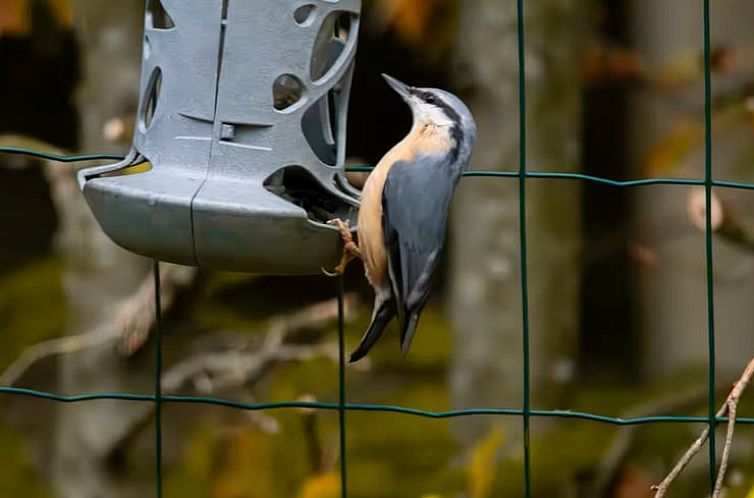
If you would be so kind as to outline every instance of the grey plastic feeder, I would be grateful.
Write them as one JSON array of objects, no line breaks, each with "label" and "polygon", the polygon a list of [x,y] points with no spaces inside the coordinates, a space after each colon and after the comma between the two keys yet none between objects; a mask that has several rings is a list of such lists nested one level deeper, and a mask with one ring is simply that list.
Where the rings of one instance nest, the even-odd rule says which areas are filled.
[{"label": "grey plastic feeder", "polygon": [[[140,101],[132,151],[122,163],[80,170],[79,181],[86,200],[106,234],[122,247],[145,256],[187,265],[270,274],[312,274],[336,264],[340,254],[340,232],[324,223],[331,218],[356,219],[358,192],[347,184],[344,173],[346,115],[359,23],[360,0],[161,0],[147,0]],[[147,171],[130,167],[146,160],[152,165]]]}]

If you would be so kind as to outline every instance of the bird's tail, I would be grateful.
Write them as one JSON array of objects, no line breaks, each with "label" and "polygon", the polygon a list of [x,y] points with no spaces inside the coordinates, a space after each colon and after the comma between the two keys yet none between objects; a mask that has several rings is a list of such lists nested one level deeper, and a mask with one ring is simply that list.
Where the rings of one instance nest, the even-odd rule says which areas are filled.
[{"label": "bird's tail", "polygon": [[414,336],[419,320],[419,319],[423,306],[421,308],[410,311],[406,317],[405,323],[401,325],[401,347],[403,355],[407,354]]},{"label": "bird's tail", "polygon": [[369,351],[379,338],[388,324],[396,314],[395,304],[393,298],[381,301],[376,309],[371,322],[358,347],[350,356],[350,362],[353,363],[363,358]]},{"label": "bird's tail", "polygon": [[405,307],[402,313],[399,313],[401,334],[400,337],[402,353],[407,354],[417,328],[420,316],[427,302],[434,273],[438,260],[439,251],[434,251],[429,257],[422,271],[416,280],[411,291],[407,293],[405,301]]}]

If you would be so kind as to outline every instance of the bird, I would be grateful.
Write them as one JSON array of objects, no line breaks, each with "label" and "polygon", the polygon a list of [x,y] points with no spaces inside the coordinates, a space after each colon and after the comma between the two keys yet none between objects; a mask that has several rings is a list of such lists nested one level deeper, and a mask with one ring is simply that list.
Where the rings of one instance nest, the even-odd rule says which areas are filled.
[{"label": "bird", "polygon": [[350,356],[350,362],[356,362],[365,357],[380,337],[389,323],[397,316],[400,330],[400,345],[404,355],[408,352],[438,268],[444,244],[449,207],[456,187],[469,162],[476,138],[477,128],[470,110],[459,98],[447,91],[435,88],[420,88],[407,85],[388,75],[382,74],[387,83],[407,104],[413,114],[413,123],[409,133],[380,160],[367,179],[362,191],[356,233],[358,244],[354,241],[347,221],[336,219],[327,222],[339,229],[343,240],[343,255],[332,276],[342,274],[350,260],[357,256],[363,261],[366,277],[375,292],[374,307],[370,323],[360,343]]}]

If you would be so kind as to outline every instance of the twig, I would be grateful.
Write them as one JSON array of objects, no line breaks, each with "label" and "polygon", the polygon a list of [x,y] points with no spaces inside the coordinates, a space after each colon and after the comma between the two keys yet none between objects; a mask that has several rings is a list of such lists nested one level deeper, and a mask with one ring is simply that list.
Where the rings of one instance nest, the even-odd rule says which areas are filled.
[{"label": "twig", "polygon": [[[698,439],[694,442],[681,458],[676,465],[660,484],[652,487],[655,492],[654,498],[660,498],[664,497],[673,481],[678,477],[692,459],[700,450],[708,437],[710,429],[708,425],[702,432]],[[718,417],[724,416],[727,411],[727,405],[723,406],[716,415]]]},{"label": "twig", "polygon": [[190,357],[169,370],[163,377],[163,388],[166,393],[173,393],[180,391],[186,383],[193,382],[194,390],[207,394],[225,389],[258,383],[273,367],[281,363],[300,361],[318,357],[337,359],[338,350],[334,342],[312,345],[278,345],[272,348],[264,348],[258,351],[244,352],[235,351],[216,353],[200,354]]},{"label": "twig", "polygon": [[98,346],[114,339],[116,335],[111,327],[109,330],[100,329],[82,334],[48,340],[33,345],[26,349],[0,376],[0,385],[11,386],[16,383],[25,372],[35,363],[47,357],[51,356],[71,353]]},{"label": "twig", "polygon": [[[732,407],[732,414],[728,421],[729,425],[723,456],[715,487],[713,498],[719,498],[719,488],[721,488],[725,473],[733,435],[733,427],[735,423],[735,412],[740,397],[754,374],[754,359],[752,359],[740,378],[736,383],[722,406],[716,414],[717,418],[725,416]],[[710,427],[709,424],[702,432],[695,442],[691,445],[668,475],[663,479],[661,483],[651,487],[655,493],[654,498],[660,498],[664,497],[673,481],[677,478],[703,446],[709,437]]]},{"label": "twig", "polygon": [[742,375],[735,385],[727,401],[728,413],[728,424],[723,452],[716,482],[714,489],[713,498],[719,498],[721,495],[725,476],[727,469],[736,421],[737,406],[741,396],[745,390],[754,374],[754,359],[752,359],[747,366]]},{"label": "twig", "polygon": [[[231,351],[198,354],[180,362],[163,375],[163,387],[168,392],[177,392],[188,382],[193,381],[195,389],[205,393],[246,384],[255,384],[275,365],[282,362],[297,361],[321,356],[337,359],[337,348],[331,343],[300,345],[290,343],[308,332],[320,332],[332,324],[338,315],[336,300],[330,300],[309,306],[290,316],[280,316],[272,318],[261,346],[251,351],[249,345],[242,345]],[[345,297],[345,318],[351,320],[357,299],[353,293]]]},{"label": "twig", "polygon": [[[339,352],[336,342],[294,343],[308,338],[308,334],[319,334],[331,326],[338,317],[337,301],[331,300],[309,306],[289,316],[279,316],[271,319],[266,333],[260,345],[255,348],[249,343],[236,345],[234,350],[210,353],[201,353],[190,357],[173,366],[162,376],[163,394],[174,394],[179,392],[189,383],[198,392],[208,394],[223,390],[245,386],[254,387],[260,384],[278,364],[323,357],[337,361]],[[121,450],[141,430],[146,427],[154,414],[153,406],[139,420],[135,421],[111,447],[111,454]],[[344,301],[345,320],[350,321],[354,318],[358,299],[355,294],[347,294]]]},{"label": "twig", "polygon": [[[115,340],[119,341],[119,350],[125,354],[132,354],[144,344],[154,323],[153,286],[151,274],[142,283],[136,291],[122,300],[116,307],[114,323],[82,334],[52,339],[35,344],[26,349],[0,376],[0,385],[13,386],[29,368],[39,361],[48,357],[71,353],[103,345]],[[161,275],[163,294],[161,304],[164,313],[173,306],[178,291],[192,283],[196,275],[196,269],[165,264],[161,266]]]}]

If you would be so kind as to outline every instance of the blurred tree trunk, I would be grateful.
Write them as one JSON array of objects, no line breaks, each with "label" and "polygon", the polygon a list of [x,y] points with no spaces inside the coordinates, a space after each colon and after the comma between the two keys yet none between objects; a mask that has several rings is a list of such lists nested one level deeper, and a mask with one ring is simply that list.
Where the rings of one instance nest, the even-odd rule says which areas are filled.
[{"label": "blurred tree trunk", "polygon": [[[635,175],[704,178],[704,133],[703,18],[702,2],[641,0],[631,9],[634,43],[649,72],[662,78],[661,83],[636,93],[632,100],[632,159]],[[697,371],[708,362],[707,311],[704,233],[691,225],[686,210],[689,188],[667,187],[638,190],[635,194],[634,234],[643,245],[657,252],[657,264],[637,273],[639,324],[644,346],[642,369],[652,379],[692,368]],[[753,178],[750,118],[742,111],[754,80],[754,62],[751,56],[754,41],[749,20],[754,16],[754,3],[744,0],[733,0],[726,2],[711,2],[711,34],[713,54],[713,176],[717,179],[751,182]],[[752,251],[714,236],[717,367],[725,382],[738,374],[752,354],[750,325],[754,315],[750,298],[754,290],[754,259]],[[726,205],[726,215],[735,217],[751,235],[754,231],[750,214],[754,208],[750,195],[730,189],[715,189],[715,193]],[[678,161],[659,164],[655,159],[674,133],[690,142]],[[672,18],[672,30],[666,22]]]},{"label": "blurred tree trunk", "polygon": [[[88,151],[127,151],[125,136],[118,142],[106,139],[104,131],[108,120],[126,118],[135,112],[138,96],[143,8],[143,0],[74,0],[75,29],[81,50],[83,73],[77,99],[81,122],[81,149]],[[58,247],[65,264],[65,288],[70,304],[70,321],[67,334],[74,335],[98,330],[105,333],[113,321],[114,303],[135,289],[148,272],[149,261],[135,256],[116,246],[101,231],[78,190],[74,176],[62,165],[58,174],[68,177],[55,182],[54,200],[60,219]],[[56,454],[53,460],[53,487],[61,498],[141,497],[150,495],[149,479],[134,478],[134,463],[112,460],[111,445],[147,407],[137,403],[99,401],[60,405],[57,418]],[[148,364],[134,368],[132,363],[118,356],[111,343],[101,347],[61,357],[59,364],[59,390],[64,393],[117,392],[151,392],[153,383]],[[139,459],[140,472],[152,471],[148,459]]]},{"label": "blurred tree trunk", "polygon": [[[464,179],[454,202],[450,249],[450,306],[454,333],[451,384],[454,407],[522,407],[522,325],[519,259],[519,213],[517,180]],[[581,264],[580,185],[574,182],[529,180],[527,186],[530,322],[532,388],[538,407],[559,405],[558,394],[575,373]],[[586,17],[580,2],[525,1],[526,32],[528,164],[529,170],[574,171],[579,170],[581,93],[580,55]],[[472,165],[480,169],[517,169],[519,144],[516,3],[496,0],[470,0],[459,2],[460,23],[457,49],[458,83],[472,90],[471,107],[479,128],[479,137]],[[479,435],[489,417],[478,424],[457,423],[462,438],[467,441]],[[513,433],[519,431],[520,420],[510,421]]]}]

